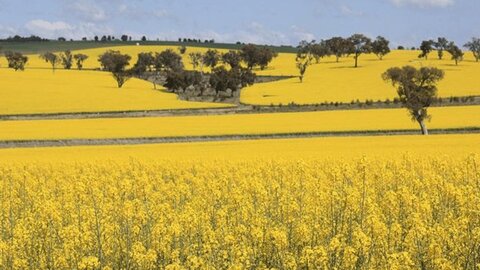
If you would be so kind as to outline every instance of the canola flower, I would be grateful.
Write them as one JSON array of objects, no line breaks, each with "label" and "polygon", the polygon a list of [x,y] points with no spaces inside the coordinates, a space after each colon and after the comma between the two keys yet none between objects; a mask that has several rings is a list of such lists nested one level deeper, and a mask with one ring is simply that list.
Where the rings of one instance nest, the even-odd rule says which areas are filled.
[{"label": "canola flower", "polygon": [[361,158],[344,161],[320,159],[226,161],[126,162],[28,164],[16,163],[0,165],[0,268],[5,269],[421,269],[478,269],[480,259],[480,158],[474,155],[452,158],[424,158],[419,154],[389,159]]}]

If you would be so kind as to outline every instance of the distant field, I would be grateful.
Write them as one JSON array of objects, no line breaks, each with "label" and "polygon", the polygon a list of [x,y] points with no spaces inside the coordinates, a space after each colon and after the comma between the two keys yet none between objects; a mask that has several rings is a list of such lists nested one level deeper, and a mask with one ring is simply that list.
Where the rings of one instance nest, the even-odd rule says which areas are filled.
[{"label": "distant field", "polygon": [[54,73],[48,69],[27,69],[23,72],[16,72],[10,69],[2,69],[0,71],[1,82],[0,93],[0,114],[26,114],[72,112],[113,111],[165,109],[192,108],[221,107],[230,106],[225,104],[192,102],[178,100],[176,95],[153,89],[153,84],[137,79],[130,79],[122,89],[118,89],[114,80],[109,73],[90,71],[58,70]]},{"label": "distant field", "polygon": [[[233,135],[320,132],[395,130],[418,130],[418,125],[410,120],[405,109],[378,109],[371,110],[330,111],[316,112],[224,115],[130,118],[98,119],[48,120],[20,121],[6,121],[0,122],[0,140],[31,140],[54,139],[86,139],[109,138],[159,137]],[[480,106],[468,106],[464,107],[445,107],[431,108],[430,111],[433,116],[432,122],[427,124],[429,128],[434,129],[480,127],[480,118],[475,116],[480,115]]]},{"label": "distant field", "polygon": [[[378,100],[393,99],[396,95],[395,89],[381,79],[381,74],[389,68],[396,66],[412,65],[416,67],[427,66],[435,66],[445,71],[445,79],[438,84],[440,97],[480,95],[480,63],[475,62],[471,53],[467,53],[464,61],[455,66],[449,55],[445,55],[444,60],[438,60],[435,53],[431,53],[428,61],[418,59],[418,51],[394,51],[381,61],[373,55],[361,55],[359,61],[360,68],[353,68],[354,60],[350,57],[341,59],[337,64],[334,58],[322,59],[320,64],[313,65],[308,69],[303,84],[297,78],[262,84],[257,84],[243,90],[241,99],[242,103],[267,105],[274,104],[287,104],[291,102],[299,104],[307,104],[327,102],[350,102],[358,99],[363,102],[367,99]],[[274,60],[272,66],[266,70],[258,72],[258,74],[278,75],[298,75],[295,65],[295,54],[281,54],[278,58]]]},{"label": "distant field", "polygon": [[[358,69],[353,68],[353,61],[352,57],[341,58],[340,62],[336,63],[334,58],[322,59],[320,64],[312,65],[307,71],[304,83],[300,84],[297,78],[290,79],[267,83],[257,84],[242,91],[241,102],[248,104],[266,105],[275,104],[287,104],[293,102],[299,104],[307,104],[327,102],[350,102],[357,99],[363,102],[367,99],[378,100],[392,99],[396,96],[395,89],[381,79],[381,74],[390,67],[398,66],[411,65],[418,67],[423,66],[433,66],[443,69],[446,73],[445,79],[439,83],[439,95],[442,97],[480,95],[480,63],[474,62],[472,54],[467,52],[464,62],[460,62],[459,66],[455,66],[447,53],[443,60],[438,60],[434,52],[429,56],[429,60],[418,59],[419,51],[394,51],[381,61],[371,54],[361,56],[359,61],[360,65]],[[178,51],[178,45],[165,46],[151,45],[133,46],[104,47],[79,50],[91,57],[85,62],[85,68],[92,69],[100,68],[97,57],[108,49],[115,49],[132,56],[131,66],[135,63],[137,54],[141,52],[160,52],[168,48]],[[296,76],[298,72],[295,66],[295,54],[289,53],[280,53],[278,58],[274,59],[273,63],[265,70],[254,70],[258,75],[281,75]],[[40,59],[37,55],[29,55],[30,59],[27,68],[49,68],[49,64]],[[186,69],[192,69],[187,53],[195,51],[205,52],[208,48],[194,47],[188,47],[184,59]],[[6,66],[6,62],[3,56],[0,60],[0,66]],[[226,52],[226,49],[220,49],[219,52]]]},{"label": "distant field", "polygon": [[[326,102],[350,102],[356,100],[391,100],[396,96],[395,89],[381,79],[380,75],[390,67],[408,65],[419,66],[436,66],[446,71],[445,79],[439,83],[439,95],[443,97],[480,95],[480,63],[474,62],[471,52],[467,54],[464,61],[456,67],[447,53],[444,60],[437,60],[433,52],[427,60],[417,59],[418,51],[394,51],[381,61],[373,55],[361,55],[358,69],[352,68],[354,60],[350,57],[342,58],[338,64],[333,58],[322,59],[320,64],[312,65],[307,71],[304,83],[300,83],[297,78],[283,80],[274,82],[257,84],[242,91],[241,102],[247,104],[265,105],[294,103],[299,104],[310,104]],[[137,80],[128,81],[123,90],[114,89],[116,83],[106,74],[87,71],[79,72],[66,72],[59,69],[54,77],[49,69],[51,67],[36,55],[29,55],[29,61],[25,72],[16,72],[0,69],[0,73],[6,80],[0,92],[4,98],[0,102],[0,114],[59,112],[74,112],[116,110],[169,109],[226,106],[215,104],[185,102],[176,100],[176,96],[159,92],[151,91],[151,85]],[[132,56],[131,66],[136,60],[137,54],[141,52],[159,52],[169,48],[178,51],[178,46],[141,45],[143,46],[131,46],[105,47],[79,50],[91,57],[84,64],[86,69],[99,69],[98,56],[108,49],[115,49]],[[254,70],[260,75],[296,75],[295,54],[281,53],[266,70]],[[194,51],[205,52],[208,48],[189,47],[183,57],[186,69],[193,69],[187,55]],[[0,57],[0,66],[5,67],[7,63],[4,57]],[[224,48],[220,52],[227,52]],[[142,89],[137,92],[133,89]]]},{"label": "distant field", "polygon": [[130,160],[164,160],[193,161],[197,160],[210,161],[231,159],[244,160],[253,160],[257,158],[268,159],[302,160],[311,158],[324,159],[347,159],[365,156],[387,159],[399,158],[403,155],[414,154],[421,155],[425,158],[430,156],[441,157],[462,157],[474,153],[480,153],[480,134],[466,134],[462,135],[404,136],[356,137],[339,137],[296,139],[259,140],[247,141],[237,141],[143,145],[103,146],[62,147],[46,148],[32,148],[0,149],[0,163],[17,162],[27,163],[38,162],[84,162]]}]

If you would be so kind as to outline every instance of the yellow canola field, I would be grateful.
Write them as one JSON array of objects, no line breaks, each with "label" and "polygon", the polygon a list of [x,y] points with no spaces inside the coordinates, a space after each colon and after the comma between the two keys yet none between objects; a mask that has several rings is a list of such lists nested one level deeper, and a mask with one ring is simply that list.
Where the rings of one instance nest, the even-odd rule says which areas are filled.
[{"label": "yellow canola field", "polygon": [[[352,57],[343,57],[338,64],[333,57],[322,59],[320,64],[313,64],[307,71],[303,84],[296,78],[267,83],[257,84],[247,88],[242,91],[241,99],[242,103],[263,105],[296,103],[301,104],[310,104],[326,102],[349,102],[356,100],[365,101],[366,99],[377,100],[393,99],[396,95],[395,89],[381,79],[381,74],[389,68],[397,66],[412,65],[417,67],[426,66],[433,66],[442,69],[446,72],[445,79],[439,83],[439,95],[442,97],[480,95],[480,63],[475,62],[471,52],[466,52],[465,59],[456,67],[447,52],[442,61],[436,58],[436,52],[431,53],[428,60],[418,59],[419,51],[402,51],[394,50],[381,61],[373,54],[361,55],[359,61],[360,68],[353,68],[354,61]],[[131,67],[135,62],[139,52],[160,52],[169,48],[178,52],[178,46],[145,46],[121,46],[109,48],[100,48],[77,51],[91,56],[85,63],[85,68],[99,68],[98,56],[109,49],[119,50],[132,56]],[[298,76],[298,71],[295,65],[295,54],[281,53],[266,70],[254,70],[259,75],[279,75]],[[51,66],[36,55],[31,55],[27,68],[48,68]],[[188,56],[189,52],[206,52],[207,48],[188,47],[183,57],[186,69],[192,69]],[[0,60],[0,66],[6,66],[6,61],[3,56]],[[218,50],[223,53],[228,50]]]},{"label": "yellow canola field", "polygon": [[23,72],[8,69],[0,69],[1,84],[0,91],[0,114],[26,114],[72,112],[118,111],[135,110],[173,109],[190,108],[223,107],[231,106],[227,104],[192,102],[178,100],[177,95],[154,89],[151,83],[137,79],[131,79],[120,90],[116,86],[116,82],[109,73],[95,71],[57,70],[53,73],[50,69],[27,69]]},{"label": "yellow canola field", "polygon": [[[445,79],[438,84],[440,97],[480,95],[480,63],[475,62],[471,53],[466,53],[465,60],[456,67],[447,52],[443,60],[436,59],[435,53],[430,54],[429,60],[417,59],[419,51],[394,51],[381,61],[374,55],[361,55],[359,59],[360,68],[353,68],[354,62],[353,57],[341,58],[337,64],[334,58],[322,59],[320,64],[315,64],[309,67],[306,73],[304,82],[300,83],[298,78],[290,79],[267,83],[256,84],[243,90],[241,98],[242,103],[266,105],[275,104],[287,104],[293,102],[299,104],[310,104],[326,102],[349,102],[356,100],[365,101],[366,99],[379,100],[393,99],[396,95],[396,90],[389,84],[382,80],[381,74],[391,67],[410,65],[417,67],[428,66],[436,67],[445,71]],[[258,74],[273,75],[299,75],[295,65],[295,55],[289,54],[281,54],[278,58],[274,60],[271,67],[264,71],[259,71]]]},{"label": "yellow canola field", "polygon": [[[413,136],[369,138],[335,138],[264,141],[270,150],[271,160],[255,160],[231,161],[224,143],[206,143],[201,150],[197,145],[167,145],[130,147],[131,151],[142,152],[151,147],[150,154],[165,157],[176,155],[178,151],[166,152],[171,147],[183,152],[185,159],[173,161],[93,161],[90,156],[77,163],[52,162],[47,165],[0,163],[0,256],[0,269],[15,269],[269,269],[461,269],[478,263],[476,256],[465,256],[477,252],[480,239],[480,156],[459,154],[459,147],[464,151],[478,151],[478,135],[454,135],[425,137]],[[53,158],[65,158],[65,150],[77,157],[96,153],[101,157],[115,158],[124,152],[125,147],[72,148],[0,150],[0,154],[50,152]],[[360,143],[364,150],[385,151],[379,145],[387,144],[399,150],[412,150],[411,155],[403,156],[399,152],[379,158],[367,157],[345,161],[326,160],[322,156],[324,146],[339,157],[350,150],[344,144],[356,149],[360,146],[354,143]],[[257,142],[234,142],[230,150],[242,152],[245,146],[256,153]],[[286,160],[279,159],[286,146],[296,149],[297,157]],[[221,153],[226,159],[214,161],[210,155],[217,145],[222,148]],[[443,147],[451,156],[431,156],[423,150],[438,150]],[[310,151],[317,149],[317,158],[303,156],[301,152]],[[188,153],[209,150],[198,159]]]},{"label": "yellow canola field", "polygon": [[28,148],[0,149],[0,163],[65,162],[82,162],[127,161],[132,159],[163,162],[167,160],[173,161],[196,160],[233,160],[272,159],[293,160],[313,158],[317,159],[348,160],[365,156],[388,160],[398,156],[420,153],[427,159],[431,157],[462,157],[474,153],[480,154],[480,134],[461,134],[457,135],[435,135],[427,136],[417,135],[395,136],[330,137],[316,138],[249,140],[156,144],[132,145],[98,146],[55,147],[45,148]]},{"label": "yellow canola field", "polygon": [[[412,122],[405,109],[373,109],[367,110],[329,111],[290,113],[247,114],[225,115],[162,117],[79,119],[62,120],[6,121],[0,122],[0,140],[23,140],[101,138],[156,137],[220,135],[261,134],[311,132],[346,131],[399,130],[418,129],[418,125]],[[463,107],[442,107],[432,108],[428,111],[433,115],[431,123],[427,123],[428,128],[434,129],[480,127],[480,118],[475,116],[480,115],[480,106],[465,106]]]}]

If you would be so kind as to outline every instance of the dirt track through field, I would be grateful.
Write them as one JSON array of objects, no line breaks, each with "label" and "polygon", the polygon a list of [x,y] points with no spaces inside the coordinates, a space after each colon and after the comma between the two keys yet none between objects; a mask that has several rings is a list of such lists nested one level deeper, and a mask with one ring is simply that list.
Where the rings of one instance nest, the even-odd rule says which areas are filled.
[{"label": "dirt track through field", "polygon": [[[76,146],[99,145],[125,145],[148,144],[174,143],[191,142],[229,141],[240,140],[278,139],[299,138],[328,137],[367,136],[381,136],[404,135],[418,135],[420,130],[385,130],[381,131],[363,131],[319,132],[293,133],[259,134],[226,135],[208,136],[194,136],[172,137],[150,137],[128,138],[91,139],[76,139],[54,140],[22,140],[0,141],[0,148],[19,148],[42,147],[55,147]],[[433,129],[429,131],[431,135],[442,134],[457,134],[480,133],[480,128],[462,128],[458,129]]]}]

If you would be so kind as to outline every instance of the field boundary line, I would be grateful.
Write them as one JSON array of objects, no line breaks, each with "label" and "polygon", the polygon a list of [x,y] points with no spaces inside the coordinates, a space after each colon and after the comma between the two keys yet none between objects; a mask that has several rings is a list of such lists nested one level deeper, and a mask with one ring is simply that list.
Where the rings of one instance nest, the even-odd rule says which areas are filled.
[{"label": "field boundary line", "polygon": [[[294,106],[284,105],[286,106],[262,106],[242,104],[232,107],[230,106],[211,108],[169,109],[149,110],[106,111],[92,112],[72,112],[50,113],[26,114],[0,114],[0,121],[43,120],[78,119],[116,118],[131,118],[154,117],[189,116],[224,115],[233,114],[256,114],[310,112],[333,111],[351,111],[366,110],[389,109],[399,109],[404,108],[399,105],[358,107],[354,106],[346,107],[337,107],[333,105],[323,106],[310,105]],[[458,104],[454,103],[449,103],[438,106],[430,106],[430,108],[453,107],[480,106],[480,103],[462,103]]]},{"label": "field boundary line", "polygon": [[[182,136],[160,137],[141,137],[121,138],[77,139],[57,139],[35,140],[8,140],[0,141],[0,148],[21,148],[44,147],[86,146],[92,145],[128,145],[151,144],[186,143],[201,142],[228,141],[251,140],[274,139],[310,138],[321,137],[350,137],[373,136],[415,135],[420,135],[420,130],[380,130],[358,131],[333,131],[311,132],[285,133],[253,134],[210,135],[200,136]],[[467,127],[465,128],[437,129],[428,130],[431,135],[452,134],[480,134],[480,127]]]}]

